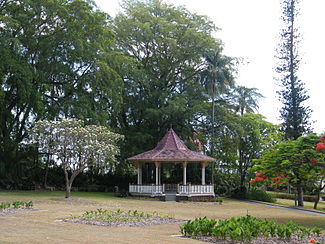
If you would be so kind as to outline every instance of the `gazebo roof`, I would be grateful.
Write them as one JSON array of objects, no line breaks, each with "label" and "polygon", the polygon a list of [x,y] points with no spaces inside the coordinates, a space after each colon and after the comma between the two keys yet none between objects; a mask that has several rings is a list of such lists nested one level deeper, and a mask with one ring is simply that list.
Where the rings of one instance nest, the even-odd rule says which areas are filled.
[{"label": "gazebo roof", "polygon": [[176,134],[173,129],[170,129],[154,149],[134,156],[127,159],[130,161],[136,162],[140,161],[145,162],[143,161],[150,162],[152,161],[157,162],[181,162],[185,161],[190,162],[211,162],[216,160],[212,157],[206,156],[197,152],[189,150],[181,139]]}]

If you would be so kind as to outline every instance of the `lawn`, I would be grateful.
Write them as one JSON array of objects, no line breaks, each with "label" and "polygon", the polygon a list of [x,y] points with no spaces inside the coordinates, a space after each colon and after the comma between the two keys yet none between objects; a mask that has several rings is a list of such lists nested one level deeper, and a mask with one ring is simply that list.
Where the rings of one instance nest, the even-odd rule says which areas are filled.
[{"label": "lawn", "polygon": [[178,219],[186,220],[206,216],[210,218],[228,218],[234,216],[240,216],[249,214],[259,218],[266,218],[280,222],[285,222],[291,220],[308,227],[317,226],[325,229],[325,217],[314,216],[309,214],[299,213],[289,210],[284,210],[254,205],[249,203],[226,200],[222,205],[210,203],[193,203],[191,202],[185,203],[150,201],[116,198],[113,194],[105,193],[85,193],[77,192],[72,194],[72,199],[78,199],[78,201],[63,201],[57,199],[64,197],[64,192],[36,191],[2,191],[0,194],[0,201],[24,200],[25,201],[34,200],[34,209],[42,210],[4,216],[0,216],[0,243],[103,243],[203,243],[198,241],[176,237],[172,235],[179,235],[179,224],[158,225],[137,227],[111,227],[95,226],[63,222],[59,220],[67,217],[80,215],[87,210],[94,210],[100,208],[115,210],[119,208],[126,210],[130,209],[148,212],[158,211],[159,212],[173,215]]},{"label": "lawn", "polygon": [[[294,205],[294,200],[285,199],[281,199],[277,198],[276,201],[276,203],[282,205],[289,206],[293,207]],[[325,212],[325,201],[321,201],[318,203],[317,210],[319,211],[321,211]],[[304,208],[307,209],[313,209],[314,203],[315,202],[312,202],[304,201]]]}]

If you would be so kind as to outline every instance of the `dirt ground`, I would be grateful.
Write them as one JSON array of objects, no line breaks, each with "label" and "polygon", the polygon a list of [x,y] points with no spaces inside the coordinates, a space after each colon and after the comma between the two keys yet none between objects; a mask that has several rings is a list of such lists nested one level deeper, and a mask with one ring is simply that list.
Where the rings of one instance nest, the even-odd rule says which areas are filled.
[{"label": "dirt ground", "polygon": [[115,198],[107,195],[96,196],[94,197],[80,194],[76,197],[72,194],[72,201],[66,201],[53,197],[50,193],[47,195],[36,196],[25,194],[21,195],[8,193],[0,194],[0,202],[4,201],[21,200],[33,200],[35,209],[40,211],[24,211],[0,216],[0,243],[76,243],[80,244],[101,243],[130,243],[135,244],[139,243],[143,244],[158,243],[204,243],[200,241],[179,237],[180,233],[179,229],[180,223],[137,227],[114,227],[96,226],[65,222],[60,221],[71,216],[78,216],[87,210],[94,210],[98,208],[110,209],[137,210],[147,212],[157,211],[163,213],[174,215],[176,219],[185,220],[206,216],[210,218],[228,218],[234,216],[242,216],[248,213],[253,216],[260,218],[266,218],[280,222],[285,222],[291,220],[309,227],[313,226],[317,226],[325,229],[325,217],[315,216],[302,213],[298,213],[288,210],[277,209],[254,205],[247,203],[231,201],[226,201],[221,205],[213,203],[184,203],[151,201]]}]

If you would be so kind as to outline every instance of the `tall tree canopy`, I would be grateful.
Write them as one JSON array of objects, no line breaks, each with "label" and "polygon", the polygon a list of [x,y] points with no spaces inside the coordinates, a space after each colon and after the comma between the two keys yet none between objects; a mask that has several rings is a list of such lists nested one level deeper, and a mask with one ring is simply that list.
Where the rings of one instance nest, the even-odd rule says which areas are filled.
[{"label": "tall tree canopy", "polygon": [[119,77],[110,64],[115,60],[112,54],[116,52],[113,36],[110,26],[110,18],[104,13],[97,10],[91,2],[80,0],[39,0],[17,1],[9,0],[1,2],[0,9],[0,130],[0,174],[9,177],[19,162],[25,155],[20,154],[19,143],[26,137],[27,129],[34,120],[45,118],[51,119],[73,117],[86,120],[90,123],[106,124],[116,112],[120,103],[121,85]]},{"label": "tall tree canopy", "polygon": [[283,183],[292,185],[297,188],[298,198],[298,205],[303,207],[303,190],[309,181],[315,181],[317,182],[324,173],[324,169],[318,166],[323,166],[324,162],[324,156],[321,150],[316,150],[315,145],[321,143],[322,143],[320,137],[314,133],[309,135],[300,137],[296,140],[289,140],[278,144],[266,151],[260,158],[256,160],[257,165],[252,168],[257,172],[260,171],[269,179],[270,183],[275,184]]},{"label": "tall tree canopy", "polygon": [[280,112],[280,117],[282,120],[282,128],[285,133],[287,139],[296,139],[310,130],[310,122],[309,122],[311,111],[309,107],[303,104],[309,97],[303,82],[298,77],[299,63],[300,65],[299,48],[300,34],[297,25],[297,19],[299,12],[298,4],[300,0],[282,0],[282,7],[283,11],[282,15],[282,19],[284,27],[281,31],[281,37],[277,55],[279,62],[275,70],[279,73],[282,89],[278,93],[280,96],[280,101],[284,104]]},{"label": "tall tree canopy", "polygon": [[[209,50],[218,48],[220,44],[211,34],[217,29],[207,17],[191,13],[183,7],[176,7],[157,0],[150,1],[125,1],[123,6],[124,12],[117,15],[114,22],[116,36],[119,47],[124,53],[136,59],[132,71],[124,75],[124,102],[120,125],[124,127],[129,154],[152,148],[163,135],[168,127],[172,125],[175,130],[183,133],[179,135],[187,138],[192,135],[191,127],[201,118],[207,99],[204,95],[204,90],[199,81],[199,76],[206,64],[202,58]],[[143,145],[144,140],[148,143]]]}]

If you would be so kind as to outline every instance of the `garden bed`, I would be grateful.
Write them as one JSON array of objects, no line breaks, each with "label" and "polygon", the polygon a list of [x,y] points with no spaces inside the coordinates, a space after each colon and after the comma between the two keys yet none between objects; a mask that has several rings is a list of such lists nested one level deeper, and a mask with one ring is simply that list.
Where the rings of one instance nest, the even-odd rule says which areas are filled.
[{"label": "garden bed", "polygon": [[9,208],[1,211],[0,212],[0,217],[3,216],[11,215],[12,214],[23,213],[37,211],[41,211],[37,209],[26,208],[24,209],[19,209]]},{"label": "garden bed", "polygon": [[[320,228],[316,228],[308,229],[293,222],[289,222],[282,224],[278,224],[273,221],[258,219],[249,215],[242,217],[234,217],[230,219],[222,220],[209,219],[205,217],[203,218],[198,218],[193,221],[188,221],[180,227],[181,229],[181,233],[186,237],[213,243],[282,243],[280,244],[288,243],[325,243],[325,236],[323,230]],[[314,242],[309,241],[314,240]]]},{"label": "garden bed", "polygon": [[[296,236],[292,236],[291,239],[286,239],[274,238],[268,237],[270,238],[262,237],[254,238],[253,240],[248,243],[252,244],[291,244],[314,243],[309,241],[314,240],[315,240],[315,242],[325,243],[325,236],[323,235],[319,237],[315,235],[311,235],[307,238],[300,239]],[[197,237],[193,237],[193,239],[199,240],[205,242],[225,244],[231,244],[235,243],[240,244],[246,244],[249,242],[239,241],[233,241],[229,240],[217,239],[213,237],[201,236]],[[192,237],[187,237],[190,238]]]},{"label": "garden bed", "polygon": [[136,210],[132,210],[124,211],[120,209],[115,211],[102,209],[98,209],[93,211],[86,211],[82,216],[65,219],[61,221],[68,222],[84,224],[101,226],[120,227],[131,227],[140,226],[155,225],[164,224],[181,223],[185,221],[175,219],[173,216],[155,212],[149,213],[140,212]]}]

